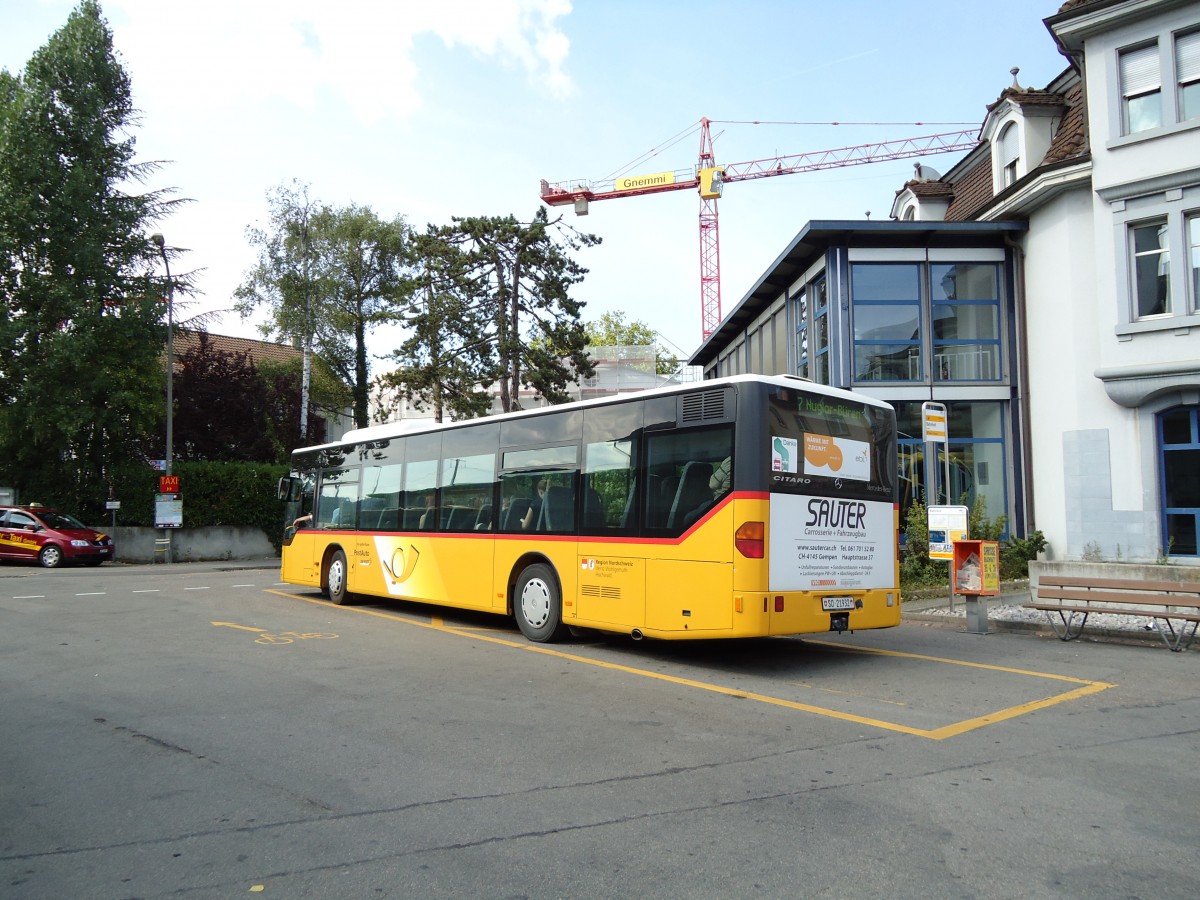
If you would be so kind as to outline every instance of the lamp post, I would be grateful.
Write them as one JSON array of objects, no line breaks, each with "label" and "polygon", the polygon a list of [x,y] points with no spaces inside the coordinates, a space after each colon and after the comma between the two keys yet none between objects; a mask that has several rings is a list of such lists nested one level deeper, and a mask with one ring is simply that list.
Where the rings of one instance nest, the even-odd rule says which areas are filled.
[{"label": "lamp post", "polygon": [[[164,263],[168,287],[167,304],[168,313],[167,322],[166,402],[166,426],[165,475],[172,475],[173,451],[173,371],[174,365],[173,342],[173,298],[174,288],[170,273],[168,258],[165,249],[165,242],[162,233],[153,233],[149,239],[157,247]],[[172,562],[172,529],[166,528],[166,539],[165,560],[168,564]]]}]

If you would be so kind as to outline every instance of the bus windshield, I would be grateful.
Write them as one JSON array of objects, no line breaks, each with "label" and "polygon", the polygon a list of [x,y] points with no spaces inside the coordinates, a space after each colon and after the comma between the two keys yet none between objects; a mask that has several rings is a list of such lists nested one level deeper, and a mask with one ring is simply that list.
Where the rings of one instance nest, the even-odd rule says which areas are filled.
[{"label": "bus windshield", "polygon": [[839,400],[787,390],[772,393],[769,403],[769,441],[770,477],[769,488],[772,492],[846,497],[893,502],[896,498],[896,468],[893,464],[896,451],[895,419],[890,409],[861,401]]}]

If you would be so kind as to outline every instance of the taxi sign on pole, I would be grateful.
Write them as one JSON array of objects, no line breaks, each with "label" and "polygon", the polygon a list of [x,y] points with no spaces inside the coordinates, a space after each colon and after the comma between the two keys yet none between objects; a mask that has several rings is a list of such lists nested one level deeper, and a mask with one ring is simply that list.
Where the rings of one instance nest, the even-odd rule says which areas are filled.
[{"label": "taxi sign on pole", "polygon": [[927,401],[922,404],[922,433],[924,442],[947,443],[947,412],[945,404]]},{"label": "taxi sign on pole", "polygon": [[178,475],[160,475],[159,493],[164,494],[176,494],[180,493],[180,479]]}]

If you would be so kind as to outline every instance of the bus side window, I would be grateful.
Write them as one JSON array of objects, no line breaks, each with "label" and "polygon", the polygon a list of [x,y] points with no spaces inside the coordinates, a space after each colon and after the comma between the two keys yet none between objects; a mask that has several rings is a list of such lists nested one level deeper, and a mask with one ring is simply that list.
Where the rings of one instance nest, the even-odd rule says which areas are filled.
[{"label": "bus side window", "polygon": [[605,512],[602,499],[599,493],[589,485],[584,491],[583,498],[583,527],[587,530],[603,529],[606,525]]},{"label": "bus side window", "polygon": [[711,463],[699,461],[691,461],[684,466],[676,494],[673,499],[666,526],[673,528],[685,527],[713,504],[713,496],[709,484],[713,470]]},{"label": "bus side window", "polygon": [[644,502],[646,512],[645,529],[664,529],[679,535],[707,513],[728,490],[721,481],[713,482],[714,474],[732,454],[732,430],[723,424],[715,426],[657,433],[648,437],[646,456],[649,482]]},{"label": "bus side window", "polygon": [[570,531],[574,529],[575,495],[573,488],[559,485],[551,485],[546,488],[541,510],[538,530],[558,532]]},{"label": "bus side window", "polygon": [[502,511],[500,530],[507,532],[513,532],[522,530],[522,521],[529,512],[533,501],[527,497],[513,498]]}]

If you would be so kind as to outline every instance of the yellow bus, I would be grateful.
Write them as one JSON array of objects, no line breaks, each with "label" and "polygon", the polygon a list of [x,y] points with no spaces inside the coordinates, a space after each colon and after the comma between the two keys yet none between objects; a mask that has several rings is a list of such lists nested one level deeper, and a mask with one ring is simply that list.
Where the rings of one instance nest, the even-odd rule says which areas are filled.
[{"label": "yellow bus", "polygon": [[882,401],[794,378],[745,375],[417,429],[386,425],[351,431],[338,443],[297,450],[279,493],[296,519],[284,538],[281,573],[283,582],[320,588],[337,605],[370,596],[485,611],[514,617],[524,636],[539,643],[561,639],[569,629],[593,629],[655,639],[737,638],[890,627],[900,622],[896,422],[893,408]]}]

